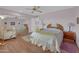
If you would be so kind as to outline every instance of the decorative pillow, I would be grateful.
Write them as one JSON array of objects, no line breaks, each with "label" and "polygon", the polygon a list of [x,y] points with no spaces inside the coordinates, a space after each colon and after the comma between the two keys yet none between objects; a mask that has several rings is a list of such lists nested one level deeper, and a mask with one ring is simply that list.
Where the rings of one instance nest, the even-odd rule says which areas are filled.
[{"label": "decorative pillow", "polygon": [[54,27],[52,24],[48,24],[47,27],[48,28],[55,28],[59,29],[63,31],[64,29],[62,25],[58,24],[57,23]]},{"label": "decorative pillow", "polygon": [[35,31],[38,32],[41,30],[38,28],[37,27]]},{"label": "decorative pillow", "polygon": [[40,30],[38,29],[35,31],[41,34],[48,35],[53,35],[53,33],[48,30],[43,30],[45,29]]}]

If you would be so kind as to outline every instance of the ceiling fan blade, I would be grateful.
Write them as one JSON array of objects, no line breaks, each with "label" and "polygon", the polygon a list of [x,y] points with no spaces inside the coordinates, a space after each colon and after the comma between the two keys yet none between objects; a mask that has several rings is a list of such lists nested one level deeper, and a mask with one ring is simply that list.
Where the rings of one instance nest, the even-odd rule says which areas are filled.
[{"label": "ceiling fan blade", "polygon": [[38,10],[36,11],[42,13],[42,11],[40,10]]},{"label": "ceiling fan blade", "polygon": [[30,13],[39,13],[37,12],[42,13],[42,12],[40,9],[39,11],[40,7],[41,6],[33,6],[33,8],[29,9],[31,8],[26,8],[26,10],[31,10],[32,12]]}]

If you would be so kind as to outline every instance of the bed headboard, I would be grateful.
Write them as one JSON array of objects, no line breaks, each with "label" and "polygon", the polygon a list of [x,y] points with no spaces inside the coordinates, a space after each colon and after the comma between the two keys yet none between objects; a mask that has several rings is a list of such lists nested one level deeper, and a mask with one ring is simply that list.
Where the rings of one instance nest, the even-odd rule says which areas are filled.
[{"label": "bed headboard", "polygon": [[62,25],[60,24],[56,24],[56,26],[52,26],[52,24],[48,24],[47,27],[48,28],[55,28],[59,29],[63,31],[64,29]]},{"label": "bed headboard", "polygon": [[57,29],[59,29],[63,31],[64,29],[62,25],[58,24],[57,25]]}]

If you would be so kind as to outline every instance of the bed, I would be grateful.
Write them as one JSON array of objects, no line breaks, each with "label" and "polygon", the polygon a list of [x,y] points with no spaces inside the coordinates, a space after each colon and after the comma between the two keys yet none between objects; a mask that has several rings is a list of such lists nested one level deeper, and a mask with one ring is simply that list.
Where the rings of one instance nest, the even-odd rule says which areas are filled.
[{"label": "bed", "polygon": [[31,38],[30,41],[34,44],[40,47],[41,45],[44,51],[46,48],[50,50],[52,52],[60,52],[60,46],[63,39],[63,32],[61,30],[54,28],[46,28],[48,29],[44,29],[40,31],[38,30],[34,32],[31,34]]},{"label": "bed", "polygon": [[[39,46],[37,47],[42,47],[45,52],[46,49],[51,51],[52,52],[62,52],[60,50],[60,46],[63,39],[63,26],[62,26],[59,24],[57,24],[57,27],[47,26],[47,28],[42,29],[38,29],[38,28],[33,32],[32,33],[30,36],[30,39],[26,39],[26,41],[31,42],[33,44]],[[50,24],[49,23],[49,25],[50,25]]]}]

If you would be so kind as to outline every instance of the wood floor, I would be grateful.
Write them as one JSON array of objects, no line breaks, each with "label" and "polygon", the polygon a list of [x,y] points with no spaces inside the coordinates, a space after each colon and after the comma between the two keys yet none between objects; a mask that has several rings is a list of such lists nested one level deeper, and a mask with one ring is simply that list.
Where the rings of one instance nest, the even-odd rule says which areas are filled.
[{"label": "wood floor", "polygon": [[37,53],[48,52],[50,51],[43,51],[41,47],[38,47],[34,45],[23,40],[21,35],[17,35],[16,39],[12,39],[8,40],[5,41],[6,44],[4,46],[0,46],[0,53]]},{"label": "wood floor", "polygon": [[[27,42],[23,39],[21,38],[26,35],[17,35],[16,38],[7,40],[4,42],[7,43],[3,46],[0,46],[0,53],[49,53],[51,51],[43,51],[41,47],[38,47],[32,44]],[[1,41],[0,40],[0,42],[1,42]]]}]

